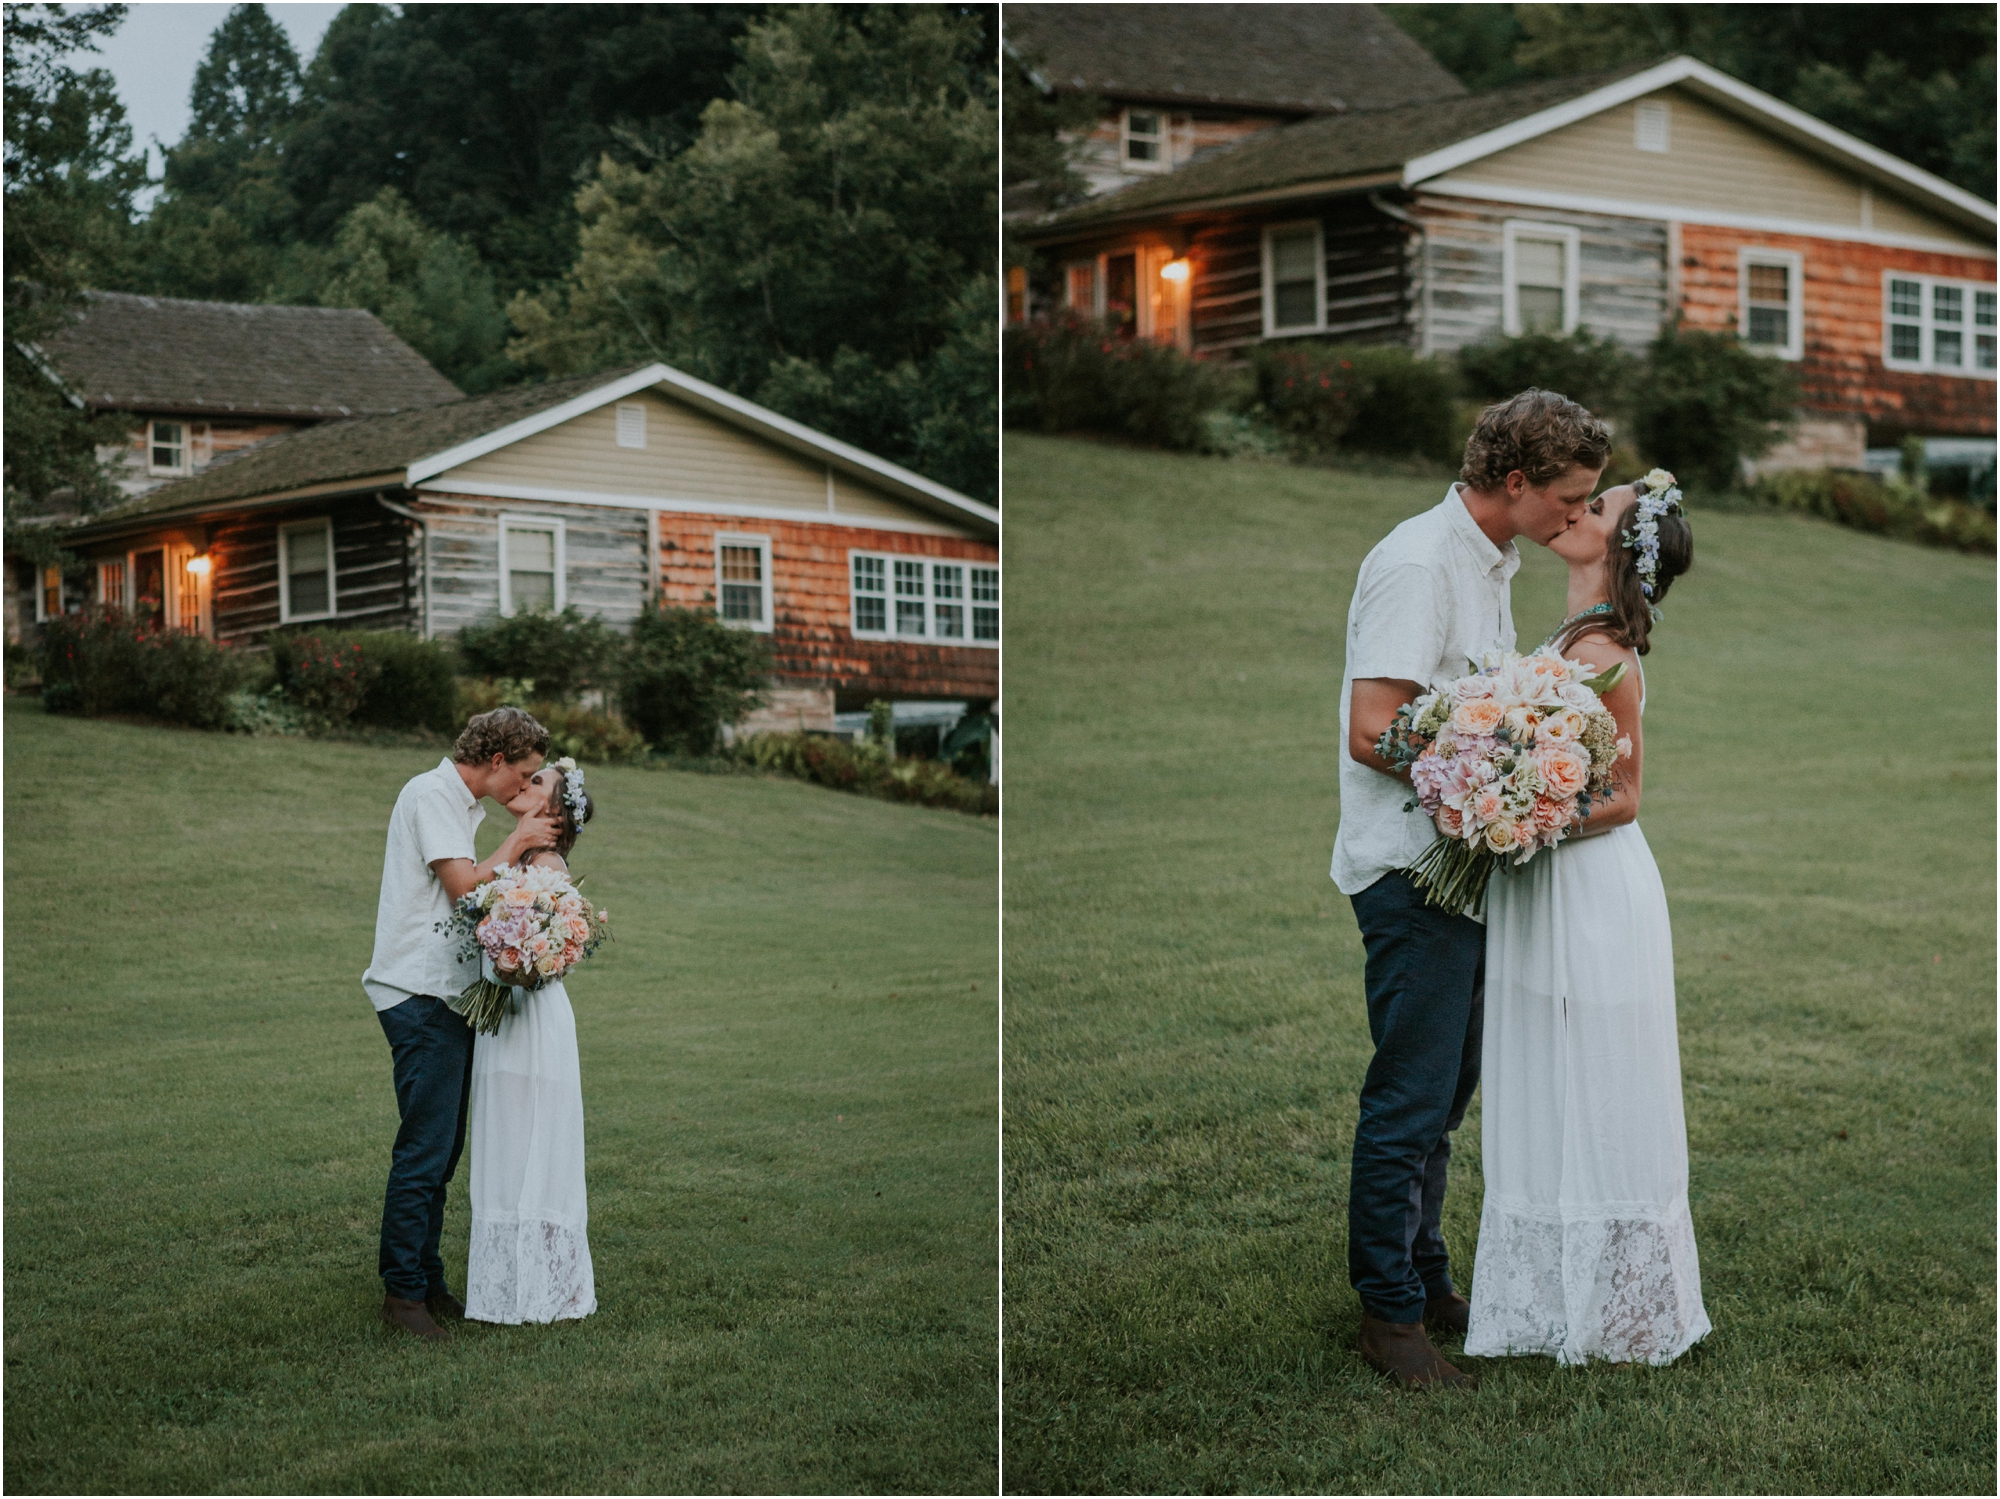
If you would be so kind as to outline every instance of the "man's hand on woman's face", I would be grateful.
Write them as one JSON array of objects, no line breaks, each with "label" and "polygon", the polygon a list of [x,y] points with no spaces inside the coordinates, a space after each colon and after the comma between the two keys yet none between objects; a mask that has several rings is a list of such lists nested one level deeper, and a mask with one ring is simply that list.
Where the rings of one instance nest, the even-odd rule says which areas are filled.
[{"label": "man's hand on woman's face", "polygon": [[559,831],[559,823],[552,817],[543,811],[528,814],[521,818],[511,837],[520,851],[553,847]]}]

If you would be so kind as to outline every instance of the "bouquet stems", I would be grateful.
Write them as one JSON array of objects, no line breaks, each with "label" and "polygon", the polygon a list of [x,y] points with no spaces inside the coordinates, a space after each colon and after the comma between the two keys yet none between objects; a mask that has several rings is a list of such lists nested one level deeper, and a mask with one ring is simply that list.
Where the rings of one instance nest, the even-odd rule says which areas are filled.
[{"label": "bouquet stems", "polygon": [[475,1031],[486,1034],[496,1034],[501,1023],[513,1010],[513,992],[511,987],[482,976],[457,996],[446,1000],[448,1007],[462,1016]]},{"label": "bouquet stems", "polygon": [[1461,840],[1440,835],[1405,873],[1418,888],[1424,890],[1427,904],[1452,912],[1476,915],[1482,911],[1484,895],[1497,861],[1496,856],[1487,851],[1470,846]]}]

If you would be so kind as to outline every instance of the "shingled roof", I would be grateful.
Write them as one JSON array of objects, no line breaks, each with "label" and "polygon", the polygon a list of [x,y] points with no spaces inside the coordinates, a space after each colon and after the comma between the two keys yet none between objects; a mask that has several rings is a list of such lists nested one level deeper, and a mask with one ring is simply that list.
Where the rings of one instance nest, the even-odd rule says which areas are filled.
[{"label": "shingled roof", "polygon": [[1302,185],[1397,170],[1417,157],[1525,118],[1656,65],[1650,61],[1617,69],[1388,109],[1320,117],[1258,133],[1229,148],[1200,157],[1174,173],[1135,184],[1050,217],[1025,231],[1038,238],[1051,230],[1081,227],[1155,210],[1165,211]]},{"label": "shingled roof", "polygon": [[237,501],[352,480],[392,474],[399,484],[408,465],[562,404],[646,366],[636,365],[577,377],[514,388],[413,411],[318,424],[273,438],[218,462],[200,474],[164,486],[127,505],[98,516],[92,525],[110,525],[138,518],[203,511]]},{"label": "shingled roof", "polygon": [[221,303],[93,291],[75,321],[40,344],[42,355],[74,393],[94,409],[317,419],[379,414],[434,406],[462,398],[460,390],[366,310]]},{"label": "shingled roof", "polygon": [[1275,4],[1229,5],[1009,4],[1003,20],[1010,48],[1049,89],[1166,105],[1231,107],[1301,114],[1381,108],[1464,95],[1463,85],[1371,4]]}]

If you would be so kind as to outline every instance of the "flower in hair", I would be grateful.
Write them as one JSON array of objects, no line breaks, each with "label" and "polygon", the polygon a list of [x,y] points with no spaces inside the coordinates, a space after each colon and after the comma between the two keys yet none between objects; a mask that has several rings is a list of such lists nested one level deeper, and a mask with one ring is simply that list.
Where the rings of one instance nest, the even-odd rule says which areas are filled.
[{"label": "flower in hair", "polygon": [[1620,544],[1636,551],[1636,570],[1640,578],[1642,593],[1650,603],[1656,592],[1659,553],[1658,520],[1662,515],[1681,512],[1682,494],[1672,473],[1656,467],[1634,483],[1639,496],[1634,524],[1620,532]]},{"label": "flower in hair", "polygon": [[584,775],[573,757],[565,756],[553,762],[554,768],[560,771],[564,777],[563,788],[563,799],[578,827],[582,826],[585,818]]}]

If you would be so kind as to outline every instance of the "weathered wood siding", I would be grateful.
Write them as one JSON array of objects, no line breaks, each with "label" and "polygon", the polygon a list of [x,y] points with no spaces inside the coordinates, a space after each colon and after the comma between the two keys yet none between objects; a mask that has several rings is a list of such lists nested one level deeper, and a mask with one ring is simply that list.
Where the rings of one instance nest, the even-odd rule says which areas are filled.
[{"label": "weathered wood siding", "polygon": [[1690,219],[1701,211],[1793,219],[1851,229],[1867,228],[1966,244],[1968,250],[1991,249],[1990,242],[1893,195],[1677,87],[1647,95],[1647,102],[1666,103],[1670,114],[1667,152],[1641,151],[1636,146],[1636,100],[1463,166],[1425,186],[1441,190],[1463,182],[1474,195],[1480,183],[1673,207]]},{"label": "weathered wood siding", "polygon": [[[1165,154],[1171,170],[1187,163],[1197,154],[1218,147],[1231,145],[1253,134],[1287,123],[1293,117],[1220,110],[1175,111],[1163,108],[1157,112],[1167,124]],[[1071,137],[1077,148],[1076,168],[1093,196],[1134,183],[1159,177],[1159,172],[1132,168],[1125,163],[1121,107],[1101,117],[1082,138]]]},{"label": "weathered wood siding", "polygon": [[1420,345],[1425,353],[1449,352],[1502,333],[1504,224],[1514,219],[1578,228],[1578,261],[1579,323],[1597,333],[1610,335],[1636,351],[1656,334],[1669,308],[1667,225],[1655,221],[1555,210],[1533,209],[1420,193],[1409,211],[1423,223],[1429,243],[1413,242],[1412,302],[1424,331]]},{"label": "weathered wood siding", "polygon": [[714,610],[717,533],[768,535],[772,553],[773,642],[776,684],[787,688],[830,687],[843,707],[863,705],[872,698],[991,699],[998,691],[999,651],[993,648],[854,639],[850,626],[849,550],[959,559],[997,567],[998,547],[970,539],[826,524],[660,513],[660,597],[668,606]]},{"label": "weathered wood siding", "polygon": [[136,419],[123,445],[97,447],[98,460],[116,466],[115,482],[124,493],[137,497],[183,476],[151,474],[149,445],[152,419],[180,421],[187,430],[192,474],[203,472],[214,460],[311,423],[264,420],[233,420],[155,413]]},{"label": "weathered wood siding", "polygon": [[1201,355],[1225,354],[1263,340],[1263,234],[1267,225],[1317,220],[1321,225],[1325,259],[1327,327],[1320,337],[1376,342],[1405,342],[1412,331],[1407,304],[1407,264],[1404,227],[1361,197],[1345,197],[1259,214],[1216,219],[1200,225],[1187,251],[1192,266],[1191,319],[1193,351]]},{"label": "weathered wood siding", "polygon": [[[333,521],[336,617],[323,622],[326,628],[416,628],[417,619],[417,571],[412,528],[401,518],[384,511],[370,496],[226,518],[208,528],[208,551],[212,560],[210,605],[213,633],[218,642],[253,642],[280,624],[277,535],[280,525],[328,515]],[[129,542],[122,549],[136,549],[157,542]]]},{"label": "weathered wood siding", "polygon": [[623,629],[638,615],[647,596],[647,512],[633,508],[561,503],[545,504],[479,496],[443,498],[425,493],[411,506],[424,515],[429,533],[429,585],[430,631],[433,637],[451,635],[468,625],[497,617],[500,606],[500,523],[505,515],[561,520],[564,531],[564,597],[582,613]]},{"label": "weathered wood siding", "polygon": [[1802,404],[1808,412],[1855,415],[1869,423],[1872,445],[1887,446],[1907,434],[1994,436],[1996,384],[1991,378],[1889,370],[1883,363],[1883,272],[1895,270],[1992,284],[1996,270],[1992,258],[1935,254],[1812,237],[1775,235],[1687,224],[1681,227],[1680,302],[1686,326],[1721,331],[1735,329],[1740,307],[1740,249],[1749,246],[1796,251],[1802,259],[1802,356],[1799,365]]}]

